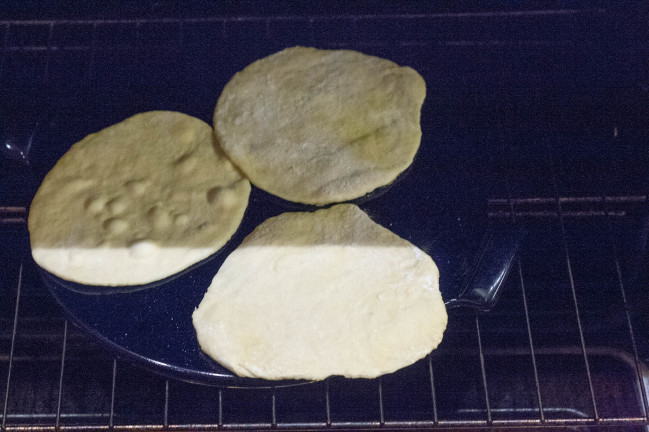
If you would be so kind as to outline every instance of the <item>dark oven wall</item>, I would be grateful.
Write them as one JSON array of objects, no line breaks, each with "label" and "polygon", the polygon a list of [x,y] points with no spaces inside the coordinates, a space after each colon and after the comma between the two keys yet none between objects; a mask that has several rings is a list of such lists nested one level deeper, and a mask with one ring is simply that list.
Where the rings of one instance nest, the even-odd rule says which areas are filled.
[{"label": "dark oven wall", "polygon": [[[647,257],[649,168],[649,33],[647,5],[606,2],[570,2],[551,6],[533,1],[524,5],[441,2],[317,3],[200,2],[196,1],[101,5],[36,2],[10,3],[0,8],[0,406],[3,431],[24,427],[175,427],[185,429],[230,427],[283,428],[410,428],[510,426],[576,426],[619,425],[640,430],[648,423]],[[30,201],[42,179],[71,144],[88,134],[139,112],[156,109],[177,110],[210,122],[217,97],[232,75],[256,59],[293,45],[357,50],[413,67],[426,79],[427,95],[422,111],[422,148],[412,168],[422,187],[403,194],[393,191],[363,205],[399,234],[426,247],[442,229],[453,231],[456,249],[474,251],[484,230],[523,227],[527,232],[498,303],[488,314],[459,309],[450,312],[449,325],[441,347],[413,366],[375,380],[347,380],[337,377],[304,386],[250,390],[188,383],[157,374],[114,352],[70,321],[47,291],[31,258],[26,223]],[[268,198],[256,191],[259,203]]]}]

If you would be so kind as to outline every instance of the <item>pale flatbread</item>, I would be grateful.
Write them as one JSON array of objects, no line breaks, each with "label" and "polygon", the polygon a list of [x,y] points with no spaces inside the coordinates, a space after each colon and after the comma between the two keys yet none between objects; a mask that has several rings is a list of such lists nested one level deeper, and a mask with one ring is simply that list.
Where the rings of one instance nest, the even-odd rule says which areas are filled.
[{"label": "pale flatbread", "polygon": [[212,128],[201,120],[176,112],[155,111],[139,114],[87,137],[73,145],[46,176],[32,203],[29,216],[29,227],[33,257],[41,267],[64,279],[84,284],[112,286],[146,284],[172,275],[204,259],[222,247],[238,228],[248,202],[250,184],[216,147]]},{"label": "pale flatbread", "polygon": [[214,115],[214,125],[217,136],[224,150],[256,186],[287,200],[318,205],[354,199],[390,183],[412,163],[421,140],[420,113],[426,91],[424,79],[410,67],[401,67],[391,61],[348,50],[321,50],[313,48],[293,47],[257,61],[235,75],[225,87],[217,103]]},{"label": "pale flatbread", "polygon": [[361,209],[351,203],[313,212],[287,213],[269,219],[256,228],[225,261],[192,318],[202,350],[218,362],[240,376],[270,379],[323,379],[331,375],[371,378],[400,369],[425,356],[441,342],[447,322],[447,314],[438,286],[439,275],[437,267],[430,257],[412,244],[372,221]]}]

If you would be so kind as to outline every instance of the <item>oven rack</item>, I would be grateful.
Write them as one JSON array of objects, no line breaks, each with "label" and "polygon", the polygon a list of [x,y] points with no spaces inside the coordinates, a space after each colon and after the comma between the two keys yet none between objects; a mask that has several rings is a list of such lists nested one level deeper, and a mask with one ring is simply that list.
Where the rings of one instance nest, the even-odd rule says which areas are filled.
[{"label": "oven rack", "polygon": [[[496,182],[484,206],[490,224],[523,224],[531,233],[508,280],[505,297],[491,316],[458,312],[446,338],[446,346],[407,370],[375,380],[347,380],[335,378],[299,387],[256,390],[205,387],[158,377],[113,357],[62,316],[46,294],[29,254],[25,223],[29,200],[35,189],[29,175],[39,178],[62,150],[53,148],[51,159],[34,160],[31,137],[45,134],[56,111],[67,101],[125,92],[111,86],[171,92],[162,103],[173,103],[185,88],[200,82],[215,83],[208,70],[219,61],[210,44],[221,43],[232,72],[246,64],[237,58],[235,44],[257,54],[305,41],[324,47],[361,49],[382,53],[445,53],[458,62],[456,51],[489,52],[503,59],[525,58],[532,65],[542,65],[549,52],[593,47],[599,40],[588,39],[602,26],[629,16],[606,7],[585,7],[580,9],[419,13],[188,17],[184,18],[32,19],[0,20],[2,113],[6,138],[0,180],[0,246],[3,262],[0,278],[0,393],[2,431],[83,429],[94,430],[351,429],[401,429],[572,426],[616,426],[643,429],[648,423],[646,349],[640,291],[647,280],[646,270],[633,255],[647,212],[647,181],[629,181],[645,163],[642,142],[648,131],[636,122],[635,105],[599,123],[599,116],[566,128],[567,122],[584,119],[553,113],[559,126],[537,130],[548,118],[538,119],[506,104],[491,120],[467,112],[477,107],[483,115],[496,97],[483,81],[506,87],[486,55],[478,57],[484,63],[436,81],[443,94],[436,102],[455,111],[444,118],[452,125],[441,131],[424,128],[424,133],[457,134],[462,127],[483,128],[493,120],[490,145],[498,150],[489,162],[489,179]],[[514,101],[556,90],[543,74],[522,69],[509,76]],[[570,155],[571,132],[587,130],[590,139],[625,151],[607,162],[579,156],[587,142]],[[630,78],[609,72],[595,91],[588,90],[589,81],[573,82],[573,95],[592,95],[585,105],[616,90],[609,80],[622,89]],[[581,184],[577,175],[592,171],[613,176],[613,181]],[[563,302],[554,312],[539,293],[547,283]],[[557,26],[559,32],[526,25],[537,20]],[[640,75],[642,64],[629,63],[624,73]],[[602,265],[600,285],[587,275]],[[459,90],[461,102],[444,98]],[[609,297],[598,296],[588,289],[604,289]],[[181,78],[188,81],[178,88],[169,81]],[[204,116],[210,106],[206,103],[195,110]],[[433,74],[424,62],[419,64],[425,74]],[[512,116],[523,121],[524,127],[513,125]],[[542,263],[546,252],[552,257],[550,264]],[[465,115],[454,124],[458,111]],[[530,61],[529,52],[541,56]],[[531,186],[526,176],[537,178]]]},{"label": "oven rack", "polygon": [[[466,316],[464,322],[473,323],[473,328],[462,330],[460,336],[478,342],[472,346],[454,347],[444,357],[471,360],[478,371],[481,387],[476,395],[482,399],[474,407],[457,410],[454,414],[464,418],[450,418],[440,413],[436,403],[440,389],[436,371],[439,358],[428,356],[407,379],[426,383],[428,393],[417,390],[416,395],[428,404],[427,420],[418,405],[411,414],[417,419],[390,419],[390,413],[384,402],[385,378],[364,381],[359,385],[335,378],[296,389],[273,388],[260,390],[207,387],[175,381],[146,372],[112,357],[87,336],[55,311],[56,306],[39,289],[32,262],[24,248],[11,267],[16,272],[5,279],[16,284],[9,287],[14,312],[10,320],[2,318],[3,327],[11,321],[9,350],[0,357],[5,367],[2,420],[2,431],[31,430],[137,430],[310,429],[365,429],[372,428],[403,429],[562,426],[647,426],[647,394],[649,371],[638,354],[630,313],[626,317],[632,348],[631,353],[605,346],[586,346],[582,332],[579,345],[535,348],[531,327],[523,266],[519,260],[512,276],[518,283],[516,295],[523,301],[528,345],[514,348],[488,348],[484,346],[485,318],[478,315]],[[535,403],[523,408],[492,407],[494,397],[490,393],[493,376],[487,373],[489,364],[500,361],[529,364],[534,383],[524,391],[535,396]],[[572,408],[565,399],[566,406],[545,405],[541,367],[547,375],[549,365],[539,366],[540,357],[571,363],[572,368],[586,373],[588,388],[581,387],[582,409]],[[601,405],[602,376],[593,377],[593,361],[624,370],[613,374],[623,391],[629,392],[622,404],[635,403],[633,409],[626,405],[627,414],[615,417],[599,414],[601,407],[611,403],[608,399]],[[80,397],[68,395],[77,391],[89,396],[88,386],[105,386],[94,390],[101,399],[92,403],[95,412],[66,412],[65,407]],[[299,399],[305,396],[316,407],[306,408],[307,415],[320,420],[286,420],[280,413],[287,415],[291,397]],[[197,412],[200,418],[212,418],[211,422],[176,422],[173,417],[186,418],[178,412],[187,402],[189,397],[192,404],[204,404]],[[91,377],[79,370],[89,357],[92,363],[91,370],[104,378]],[[354,407],[358,397],[367,398],[359,404],[372,412],[359,414]],[[51,308],[47,317],[31,316],[44,308]],[[497,393],[516,391],[521,389],[500,388]],[[246,409],[257,410],[251,421]],[[571,268],[569,253],[566,248],[566,265]],[[620,282],[620,294],[626,301],[624,287]],[[25,391],[31,394],[31,400],[23,401]],[[34,386],[45,385],[46,389],[30,388],[29,382]],[[17,344],[23,345],[21,354],[16,348]],[[351,406],[341,408],[341,400]],[[394,387],[394,377],[387,378]],[[24,226],[12,228],[22,232]],[[5,346],[8,334],[3,332]],[[37,370],[42,367],[47,377]],[[140,400],[146,405],[136,407]]]}]

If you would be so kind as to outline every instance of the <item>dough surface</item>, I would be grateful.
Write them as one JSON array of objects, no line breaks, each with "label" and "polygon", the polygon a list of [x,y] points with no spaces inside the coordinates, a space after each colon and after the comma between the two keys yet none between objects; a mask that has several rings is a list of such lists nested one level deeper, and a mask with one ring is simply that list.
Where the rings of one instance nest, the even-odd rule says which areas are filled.
[{"label": "dough surface", "polygon": [[417,72],[408,67],[401,67],[391,61],[349,50],[321,50],[313,48],[293,47],[256,61],[234,76],[225,87],[217,103],[214,115],[215,132],[224,150],[256,186],[289,201],[320,205],[354,199],[390,183],[412,163],[421,139],[420,113],[426,92],[425,82]]},{"label": "dough surface", "polygon": [[287,213],[269,219],[259,225],[225,261],[192,317],[201,349],[219,363],[241,376],[271,379],[301,379],[320,380],[332,375],[371,378],[400,369],[424,357],[441,342],[447,322],[447,314],[439,289],[439,272],[433,260],[421,250],[373,221],[354,204],[341,204],[315,212]]},{"label": "dough surface", "polygon": [[87,137],[73,145],[46,176],[31,205],[28,223],[33,256],[37,264],[61,278],[83,284],[113,286],[146,284],[173,275],[211,255],[223,246],[238,228],[248,202],[250,184],[217,148],[212,128],[201,120],[176,112],[154,111],[136,115]]}]

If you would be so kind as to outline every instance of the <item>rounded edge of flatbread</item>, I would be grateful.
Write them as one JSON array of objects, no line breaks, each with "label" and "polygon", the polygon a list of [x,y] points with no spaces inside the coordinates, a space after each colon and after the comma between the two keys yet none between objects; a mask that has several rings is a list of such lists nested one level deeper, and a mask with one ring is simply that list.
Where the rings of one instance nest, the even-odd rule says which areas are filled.
[{"label": "rounded edge of flatbread", "polygon": [[218,148],[212,128],[201,120],[182,113],[167,111],[151,111],[135,115],[90,135],[73,145],[46,175],[31,204],[28,222],[33,258],[38,265],[61,279],[85,285],[100,286],[133,286],[149,284],[174,275],[212,255],[225,245],[240,225],[248,203],[250,183]]},{"label": "rounded edge of flatbread", "polygon": [[239,376],[273,380],[290,379],[320,380],[334,374],[352,378],[372,378],[401,369],[424,357],[441,342],[448,318],[439,288],[439,272],[433,260],[420,249],[373,221],[354,204],[341,204],[313,212],[286,213],[268,219],[257,227],[224,262],[192,317],[199,345],[207,355]]},{"label": "rounded edge of flatbread", "polygon": [[413,162],[421,141],[421,108],[426,95],[426,83],[413,68],[398,65],[392,61],[350,50],[325,50],[298,46],[286,49],[256,61],[234,75],[224,88],[215,108],[213,122],[217,138],[225,152],[256,186],[286,200],[319,206],[359,198],[380,187],[389,184]]}]

